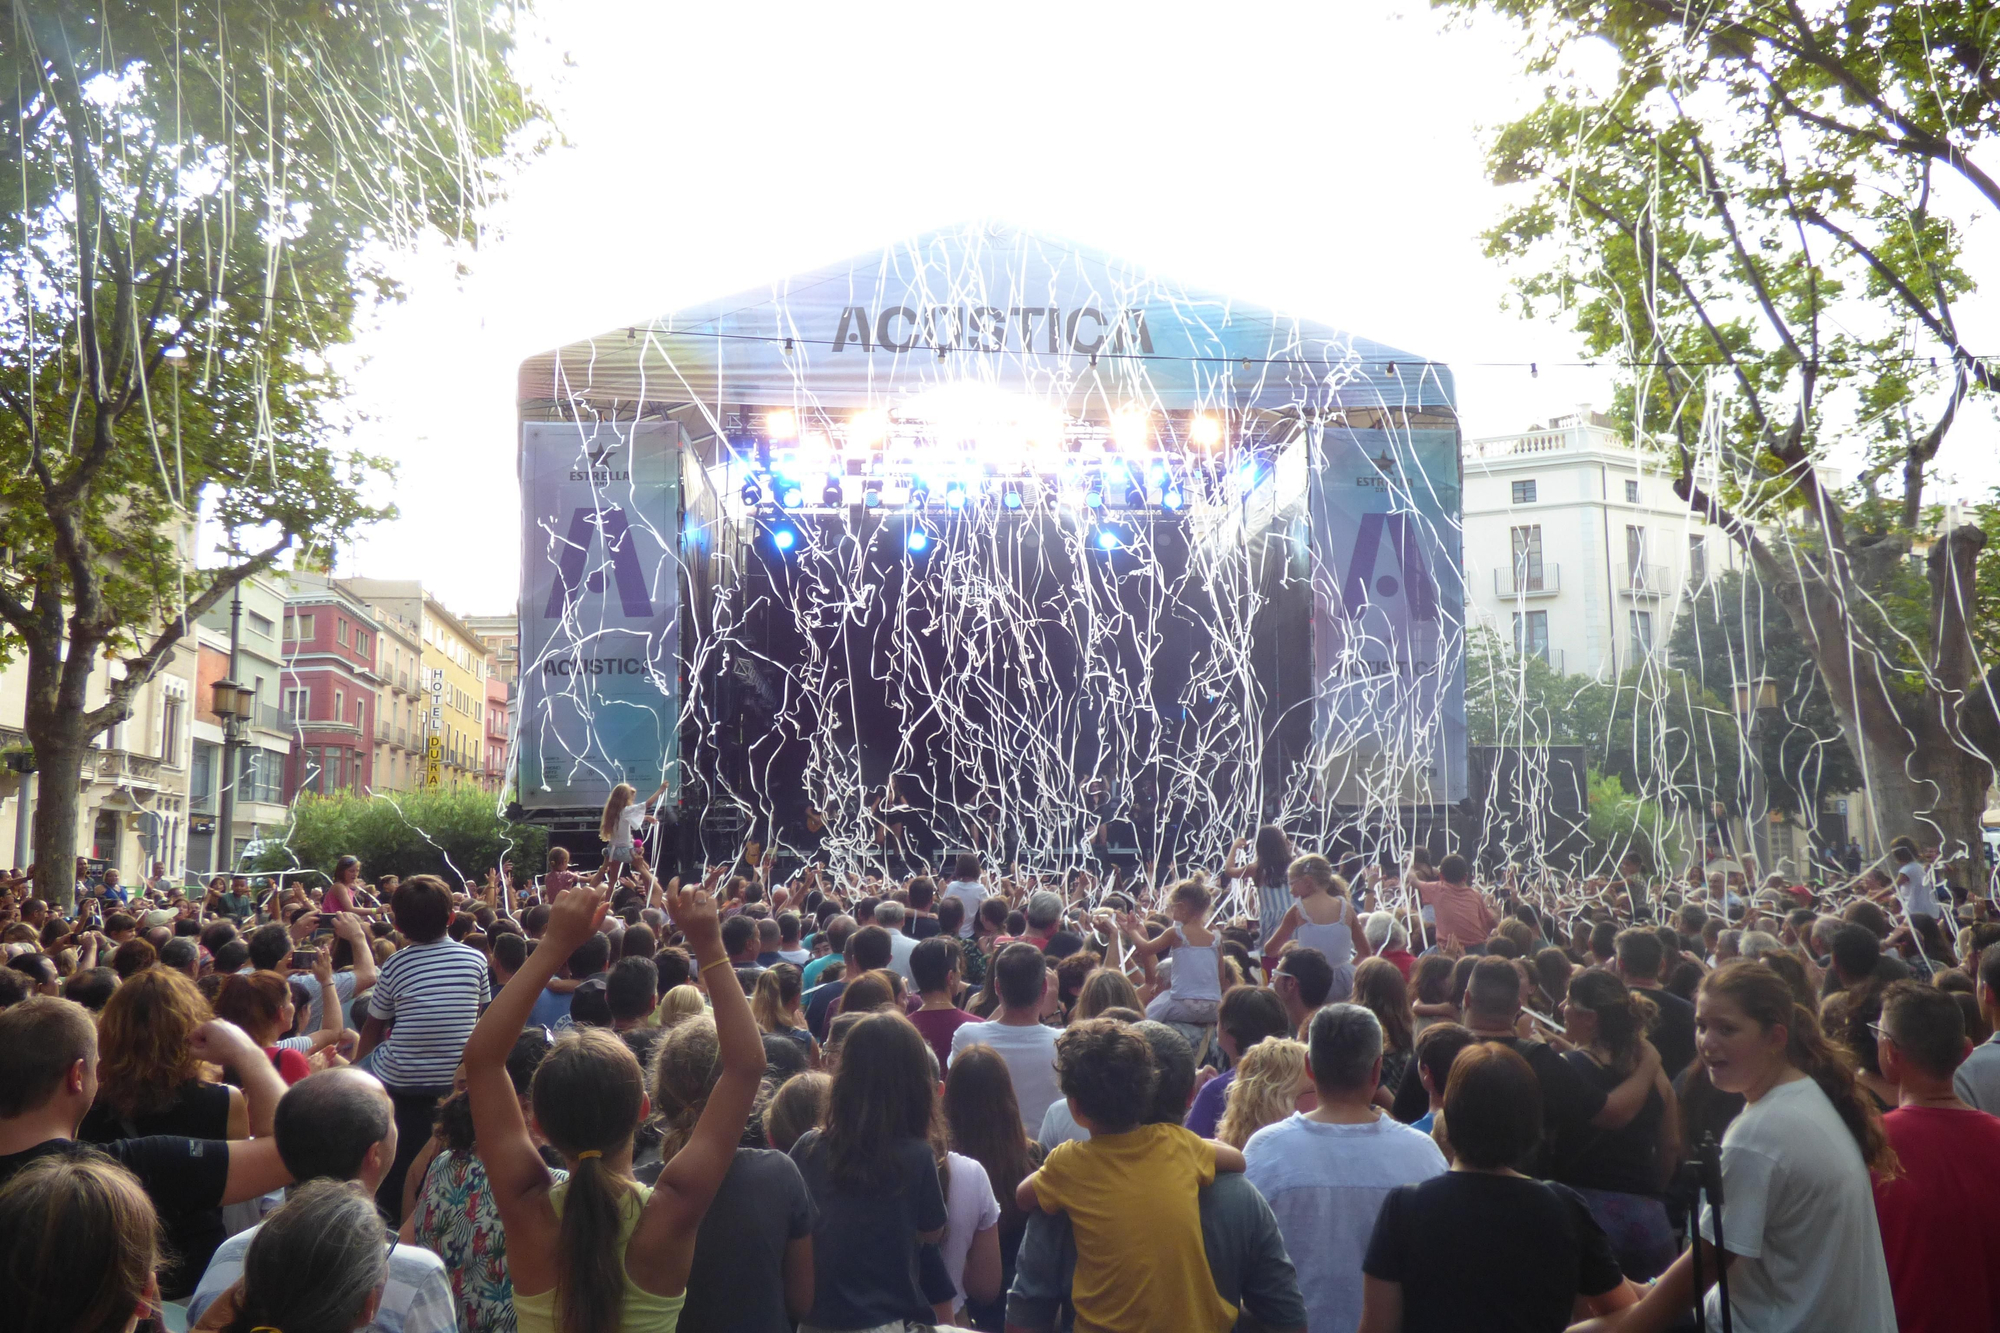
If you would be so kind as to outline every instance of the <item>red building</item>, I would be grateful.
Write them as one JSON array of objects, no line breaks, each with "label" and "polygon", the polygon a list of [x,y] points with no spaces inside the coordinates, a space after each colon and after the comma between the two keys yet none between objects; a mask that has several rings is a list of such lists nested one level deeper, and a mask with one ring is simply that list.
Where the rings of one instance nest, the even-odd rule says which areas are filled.
[{"label": "red building", "polygon": [[284,798],[289,803],[301,792],[368,791],[373,785],[375,709],[380,682],[374,668],[378,627],[369,610],[324,576],[297,572],[292,576],[284,616],[283,707],[295,718],[301,740],[295,745],[286,770]]},{"label": "red building", "polygon": [[512,684],[497,673],[488,674],[486,682],[484,756],[485,770],[482,784],[487,791],[499,792],[504,784],[507,766]]}]

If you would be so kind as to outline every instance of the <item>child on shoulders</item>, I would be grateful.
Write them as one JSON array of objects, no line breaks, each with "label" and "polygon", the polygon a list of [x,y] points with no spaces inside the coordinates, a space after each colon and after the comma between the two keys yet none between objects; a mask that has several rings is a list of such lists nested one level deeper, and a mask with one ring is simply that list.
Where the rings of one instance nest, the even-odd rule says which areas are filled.
[{"label": "child on shoulders", "polygon": [[1242,1172],[1245,1160],[1238,1150],[1202,1139],[1174,1123],[1145,1123],[1158,1075],[1148,1043],[1127,1025],[1107,1018],[1074,1024],[1058,1038],[1055,1057],[1059,1084],[1074,1120],[1092,1137],[1059,1145],[1019,1186],[1016,1201],[1020,1209],[1067,1213],[1071,1221],[1078,1253],[1071,1298],[1079,1326],[1110,1333],[1140,1333],[1171,1328],[1219,1333],[1232,1327],[1237,1312],[1216,1291],[1205,1256],[1197,1193],[1221,1171]]}]

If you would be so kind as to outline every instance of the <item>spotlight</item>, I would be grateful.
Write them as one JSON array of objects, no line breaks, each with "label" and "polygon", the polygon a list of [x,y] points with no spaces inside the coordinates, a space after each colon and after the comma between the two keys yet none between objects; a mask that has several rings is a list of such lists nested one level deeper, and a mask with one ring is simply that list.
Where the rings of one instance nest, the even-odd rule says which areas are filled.
[{"label": "spotlight", "polygon": [[1138,477],[1129,471],[1114,476],[1110,491],[1113,504],[1125,507],[1138,507],[1144,504],[1144,489]]},{"label": "spotlight", "polygon": [[1193,419],[1190,432],[1192,441],[1199,446],[1213,450],[1222,440],[1222,426],[1220,421],[1212,415],[1203,414]]},{"label": "spotlight", "polygon": [[790,409],[778,409],[771,412],[766,419],[766,434],[773,439],[791,439],[796,437],[798,428],[796,414]]},{"label": "spotlight", "polygon": [[869,410],[856,415],[850,423],[850,440],[871,446],[887,437],[890,424],[888,414],[880,410]]},{"label": "spotlight", "polygon": [[906,541],[906,549],[913,554],[919,554],[926,550],[930,540],[927,534],[920,529],[909,531]]},{"label": "spotlight", "polygon": [[953,482],[947,486],[945,494],[945,502],[948,508],[955,510],[962,510],[967,504],[967,489],[963,483]]},{"label": "spotlight", "polygon": [[1100,529],[1097,535],[1097,545],[1104,551],[1113,551],[1119,549],[1122,544],[1119,536],[1115,530],[1107,527]]},{"label": "spotlight", "polygon": [[879,508],[883,502],[882,483],[880,477],[871,477],[865,480],[862,500],[865,507],[870,508]]},{"label": "spotlight", "polygon": [[1164,508],[1170,511],[1177,512],[1183,508],[1184,502],[1184,495],[1179,486],[1175,484],[1170,486],[1164,491],[1161,502]]},{"label": "spotlight", "polygon": [[912,480],[909,496],[910,505],[920,508],[928,504],[929,500],[929,484],[921,478]]},{"label": "spotlight", "polygon": [[1003,503],[1006,508],[1012,510],[1019,510],[1022,506],[1023,500],[1019,487],[1010,483],[1003,492]]},{"label": "spotlight", "polygon": [[1087,485],[1084,498],[1086,506],[1093,510],[1099,509],[1103,506],[1104,500],[1103,485],[1099,478],[1093,477]]},{"label": "spotlight", "polygon": [[839,507],[845,503],[843,487],[840,477],[829,475],[826,480],[823,490],[823,504],[828,507]]},{"label": "spotlight", "polygon": [[779,495],[780,505],[789,510],[794,510],[803,506],[804,500],[804,493],[802,487],[796,482],[788,480],[783,483]]},{"label": "spotlight", "polygon": [[745,481],[741,493],[742,502],[747,507],[755,508],[763,502],[763,491],[761,483],[755,477]]},{"label": "spotlight", "polygon": [[774,548],[781,552],[787,552],[793,549],[797,541],[797,531],[787,525],[773,529],[771,538]]},{"label": "spotlight", "polygon": [[1112,422],[1112,433],[1115,443],[1122,449],[1129,452],[1142,449],[1148,441],[1149,435],[1148,414],[1144,408],[1130,407],[1115,412]]}]

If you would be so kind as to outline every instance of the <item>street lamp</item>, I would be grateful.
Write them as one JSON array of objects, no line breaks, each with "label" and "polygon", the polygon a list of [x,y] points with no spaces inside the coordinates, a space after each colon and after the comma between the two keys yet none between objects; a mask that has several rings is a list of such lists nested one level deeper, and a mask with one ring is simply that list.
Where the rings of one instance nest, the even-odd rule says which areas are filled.
[{"label": "street lamp", "polygon": [[[256,695],[255,690],[228,679],[216,681],[211,688],[211,709],[221,721],[224,738],[222,772],[218,785],[218,831],[211,841],[211,872],[234,873],[234,822],[238,751],[255,709]],[[240,607],[232,607],[232,632],[240,621]]]}]

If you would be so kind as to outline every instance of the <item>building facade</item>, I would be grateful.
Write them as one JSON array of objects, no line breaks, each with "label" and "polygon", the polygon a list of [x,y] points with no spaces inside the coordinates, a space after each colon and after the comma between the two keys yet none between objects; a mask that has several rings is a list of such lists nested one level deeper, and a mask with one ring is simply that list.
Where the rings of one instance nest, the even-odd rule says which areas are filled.
[{"label": "building facade", "polygon": [[329,795],[339,792],[365,793],[373,788],[377,734],[383,725],[375,664],[379,627],[365,605],[349,596],[330,577],[304,572],[291,576],[285,609],[282,641],[285,665],[283,708],[297,723],[298,739],[286,769],[284,795],[289,804],[303,791]]},{"label": "building facade", "polygon": [[502,681],[511,685],[519,676],[519,620],[515,612],[499,615],[468,616],[462,618],[464,623],[495,655],[494,672]]},{"label": "building facade", "polygon": [[489,661],[490,674],[486,682],[486,694],[484,750],[485,754],[484,785],[488,791],[498,793],[505,784],[508,755],[511,697],[515,686],[498,675],[497,662]]},{"label": "building facade", "polygon": [[[199,655],[195,692],[195,722],[190,785],[191,825],[188,872],[203,876],[231,867],[260,841],[281,835],[290,822],[285,788],[287,768],[299,735],[294,718],[284,709],[285,661],[282,632],[289,575],[276,571],[244,580],[236,596],[226,599],[198,622],[196,633]],[[212,686],[219,680],[232,679],[255,694],[251,717],[240,723],[234,775],[226,769],[224,721],[213,710]],[[219,828],[221,790],[229,781],[234,783],[233,828]]]},{"label": "building facade", "polygon": [[[487,648],[477,635],[416,581],[354,579],[342,581],[344,588],[379,614],[385,611],[417,626],[423,684],[420,702],[426,710],[424,740],[437,739],[436,784],[484,783]],[[432,782],[428,749],[421,758],[423,783]]]},{"label": "building facade", "polygon": [[[78,853],[99,866],[117,868],[128,884],[151,873],[156,863],[178,879],[188,870],[189,792],[197,648],[184,641],[171,650],[158,672],[139,689],[132,702],[132,716],[95,738],[82,766],[77,832]],[[33,860],[32,825],[42,775],[19,770],[30,765],[25,730],[26,658],[18,658],[0,672],[0,746],[13,762],[0,767],[0,845],[8,849],[13,867],[25,869]],[[123,675],[123,663],[99,662],[87,688],[87,707],[100,707],[113,681]]]},{"label": "building facade", "polygon": [[1542,657],[1559,671],[1610,680],[1661,653],[1686,598],[1724,570],[1741,567],[1743,557],[1726,535],[1693,515],[1655,459],[1633,447],[1604,415],[1582,407],[1522,433],[1469,442],[1463,465],[1464,559],[1468,621],[1492,627],[1508,648]]},{"label": "building facade", "polygon": [[378,682],[376,711],[377,727],[373,781],[375,791],[410,791],[421,785],[423,774],[424,724],[424,692],[421,631],[418,622],[407,619],[386,603],[370,604],[353,592],[347,581],[340,581],[343,592],[368,606],[377,625],[375,671]]}]

